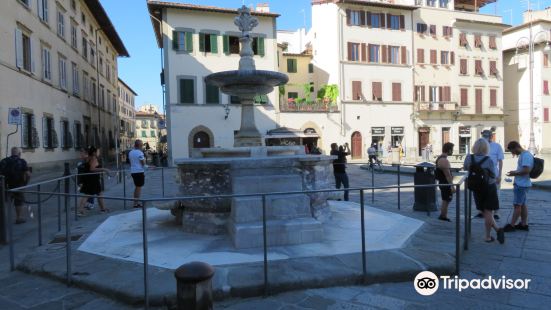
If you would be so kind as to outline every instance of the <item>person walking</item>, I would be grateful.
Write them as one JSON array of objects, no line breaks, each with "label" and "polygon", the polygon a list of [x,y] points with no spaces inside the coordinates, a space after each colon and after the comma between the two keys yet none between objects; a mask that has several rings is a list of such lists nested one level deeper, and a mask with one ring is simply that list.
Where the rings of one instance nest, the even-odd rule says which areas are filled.
[{"label": "person walking", "polygon": [[[337,159],[333,160],[333,167],[336,186],[337,189],[341,189],[341,184],[345,189],[349,188],[349,180],[348,176],[346,172],[346,156],[350,155],[350,150],[347,142],[342,146],[338,147],[336,143],[332,143],[330,155],[337,156]],[[349,192],[344,190],[344,200],[349,202]]]},{"label": "person walking", "polygon": [[128,153],[130,164],[130,170],[133,181],[135,186],[134,195],[134,208],[142,208],[143,204],[139,201],[141,194],[141,190],[145,183],[145,165],[146,163],[145,156],[142,150],[143,146],[143,142],[141,140],[137,139],[134,144],[134,149]]},{"label": "person walking", "polygon": [[[490,146],[489,156],[492,161],[496,167],[496,184],[498,196],[498,200],[500,197],[500,193],[502,177],[503,162],[504,158],[504,153],[503,149],[499,143],[494,142],[494,135],[493,131],[489,130],[484,130],[481,134],[483,138],[487,140]],[[495,210],[493,216],[495,220],[499,220],[498,210]],[[475,217],[479,218],[483,218],[483,213],[478,213]]]},{"label": "person walking", "polygon": [[367,152],[369,161],[370,168],[373,168],[373,166],[376,162],[377,164],[377,153],[376,144],[374,143],[368,148]]},{"label": "person walking", "polygon": [[[534,157],[530,152],[523,149],[517,141],[510,141],[507,148],[512,154],[518,156],[517,169],[513,171],[508,172],[506,176],[514,176],[514,192],[513,190],[514,197],[513,201],[514,209],[510,224],[507,224],[504,228],[504,232],[511,232],[518,230],[529,231],[528,220],[527,195],[532,185],[529,174],[534,165]],[[518,224],[517,222],[520,217],[520,221]]]},{"label": "person walking", "polygon": [[493,211],[499,209],[499,201],[497,195],[496,176],[497,174],[496,167],[488,155],[490,150],[490,145],[486,139],[480,138],[475,143],[472,148],[472,153],[465,158],[464,165],[464,170],[469,171],[467,182],[469,189],[473,191],[476,208],[483,214],[485,226],[485,241],[489,243],[496,240],[490,233],[493,228],[496,232],[498,241],[502,245],[505,241],[504,234],[504,230],[496,225],[493,215]]},{"label": "person walking", "polygon": [[451,171],[451,166],[447,156],[452,156],[453,152],[454,144],[449,142],[444,144],[442,150],[442,154],[437,158],[435,163],[436,165],[435,176],[438,181],[441,194],[441,210],[440,215],[438,218],[439,220],[451,222],[447,215],[449,203],[452,201],[455,190],[454,186],[450,186],[447,184],[453,184],[453,177]]},{"label": "person walking", "polygon": [[90,197],[97,196],[98,203],[100,207],[100,212],[104,213],[109,212],[109,209],[105,208],[104,201],[102,194],[101,173],[110,173],[109,169],[104,168],[100,165],[99,158],[100,150],[92,146],[88,150],[88,158],[85,164],[84,173],[80,193],[87,195],[81,198],[78,210],[78,215],[82,216],[86,216],[86,212],[84,206]]},{"label": "person walking", "polygon": [[[31,177],[31,173],[26,161],[21,158],[21,150],[18,146],[11,149],[11,156],[3,159],[0,163],[0,174],[5,177],[5,187],[8,189],[12,189],[24,186],[27,184]],[[13,199],[16,215],[16,219],[15,224],[22,224],[26,222],[26,220],[23,214],[24,194],[20,192],[15,193],[11,193],[8,195],[8,199]]]}]

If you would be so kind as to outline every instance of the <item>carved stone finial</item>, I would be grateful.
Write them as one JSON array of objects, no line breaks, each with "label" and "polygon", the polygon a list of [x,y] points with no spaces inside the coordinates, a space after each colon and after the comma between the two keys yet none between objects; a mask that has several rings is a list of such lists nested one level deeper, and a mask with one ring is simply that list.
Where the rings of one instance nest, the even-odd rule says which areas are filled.
[{"label": "carved stone finial", "polygon": [[239,16],[234,19],[234,23],[244,35],[248,35],[249,32],[253,30],[257,25],[258,27],[258,19],[252,16],[250,12],[250,10],[247,6],[243,5],[240,9],[238,9]]}]

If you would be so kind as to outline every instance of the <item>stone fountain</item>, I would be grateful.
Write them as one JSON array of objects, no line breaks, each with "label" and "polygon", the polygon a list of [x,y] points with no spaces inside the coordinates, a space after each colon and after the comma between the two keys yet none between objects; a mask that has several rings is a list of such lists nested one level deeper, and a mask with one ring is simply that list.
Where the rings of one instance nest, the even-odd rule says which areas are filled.
[{"label": "stone fountain", "polygon": [[[272,92],[274,87],[287,83],[288,77],[282,73],[256,69],[250,31],[258,25],[258,20],[251,15],[249,8],[242,6],[234,22],[242,33],[240,40],[242,46],[238,70],[215,73],[206,77],[206,82],[218,86],[223,93],[239,97],[241,101],[241,128],[235,135],[234,148],[214,148],[193,150],[192,158],[175,160],[178,166],[182,194],[195,196],[208,195],[248,194],[278,192],[296,192],[330,188],[331,162],[333,157],[321,155],[306,155],[302,146],[269,147],[263,146],[263,137],[256,127],[254,118],[254,97]],[[230,234],[235,248],[247,248],[263,246],[262,197],[241,197],[230,199],[207,199],[191,201],[181,201],[171,210],[181,223],[184,231],[202,234]],[[300,193],[290,195],[266,196],[266,207],[268,238],[268,245],[285,245],[318,242],[323,238],[322,222],[330,216],[327,200],[329,194],[323,193],[307,194]]]}]

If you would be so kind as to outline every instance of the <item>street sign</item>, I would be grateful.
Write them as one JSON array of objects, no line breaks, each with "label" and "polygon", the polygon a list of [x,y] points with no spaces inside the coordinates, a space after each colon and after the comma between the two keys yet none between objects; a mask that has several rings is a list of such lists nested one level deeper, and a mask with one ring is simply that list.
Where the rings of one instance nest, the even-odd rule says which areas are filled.
[{"label": "street sign", "polygon": [[20,108],[9,108],[8,119],[8,124],[13,124],[20,125],[21,123],[21,113],[19,109]]},{"label": "street sign", "polygon": [[158,125],[160,130],[161,129],[165,129],[166,127],[166,122],[163,120],[159,120]]}]

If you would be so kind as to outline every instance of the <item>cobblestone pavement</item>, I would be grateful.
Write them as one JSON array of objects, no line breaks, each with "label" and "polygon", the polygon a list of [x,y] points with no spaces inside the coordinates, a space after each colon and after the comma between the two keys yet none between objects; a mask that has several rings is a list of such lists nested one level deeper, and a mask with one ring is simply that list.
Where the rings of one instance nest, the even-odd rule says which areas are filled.
[{"label": "cobblestone pavement", "polygon": [[[506,245],[487,244],[482,241],[482,220],[473,219],[473,233],[470,249],[463,254],[461,266],[462,270],[461,276],[467,278],[479,278],[491,275],[495,277],[526,278],[532,279],[529,289],[524,291],[486,290],[477,291],[469,290],[461,292],[441,290],[431,297],[423,297],[416,293],[411,282],[348,287],[339,287],[290,292],[265,298],[235,299],[217,303],[215,308],[222,309],[409,309],[432,307],[459,308],[516,308],[521,307],[537,309],[546,307],[551,301],[551,268],[548,263],[551,259],[551,207],[551,196],[548,192],[533,189],[529,197],[530,219],[530,232],[518,232],[507,234]],[[0,245],[0,305],[0,309],[127,309],[127,306],[78,288],[67,288],[64,284],[35,275],[9,271],[8,248]],[[376,190],[372,201],[371,192],[365,192],[365,202],[379,208],[417,218],[426,217],[424,213],[412,212],[413,194],[412,189],[402,189],[401,194],[401,210],[397,209],[398,196],[396,190]],[[33,216],[27,224],[14,226],[17,253],[16,260],[20,259],[35,248],[37,243],[36,205],[31,208]],[[53,198],[43,204],[44,241],[48,242],[57,234],[57,199]],[[153,170],[148,173],[144,197],[152,197],[162,193],[161,170]],[[370,186],[372,181],[370,173],[354,165],[350,165],[349,171],[351,187]],[[505,184],[501,194],[500,226],[505,223],[511,212],[512,191],[510,184]],[[174,170],[164,170],[165,196],[176,194],[179,185],[174,182]],[[375,174],[374,184],[378,186],[393,185],[397,180],[397,174]],[[106,181],[106,195],[122,196],[122,184],[116,184],[114,177]],[[113,214],[125,211],[121,202],[109,201],[108,206]],[[84,220],[100,223],[109,215],[93,213],[94,215]],[[414,178],[410,175],[401,175],[401,184],[412,184]],[[127,178],[127,197],[132,194],[131,178]],[[350,200],[359,201],[359,193],[353,192]],[[450,216],[453,222],[455,212],[452,205]],[[80,222],[74,222],[77,230]],[[36,201],[36,196],[27,198]]]}]

